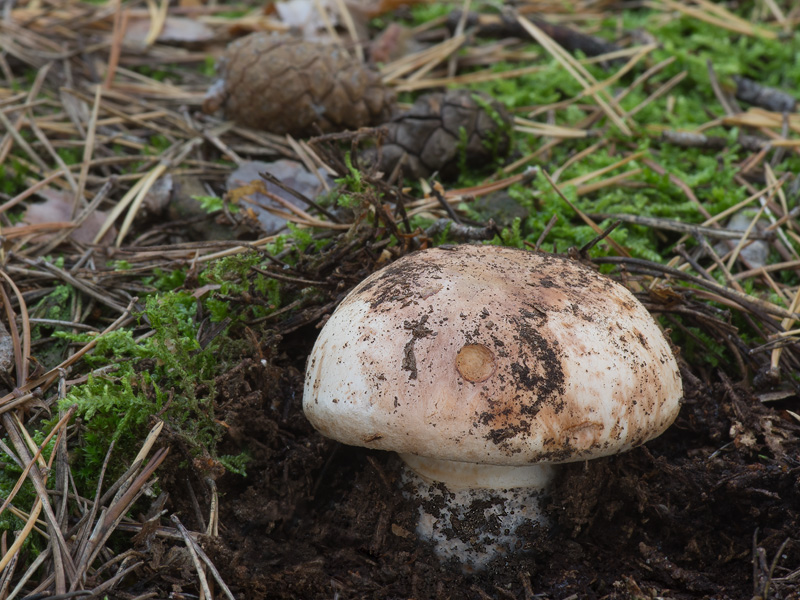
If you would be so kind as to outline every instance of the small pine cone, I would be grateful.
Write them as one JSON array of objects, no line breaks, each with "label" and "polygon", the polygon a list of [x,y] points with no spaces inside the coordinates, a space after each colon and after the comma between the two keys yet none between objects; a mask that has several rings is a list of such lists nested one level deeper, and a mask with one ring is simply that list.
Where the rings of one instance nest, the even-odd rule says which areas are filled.
[{"label": "small pine cone", "polygon": [[[443,180],[456,178],[460,166],[475,167],[484,165],[499,157],[505,157],[510,150],[513,119],[504,106],[484,93],[466,90],[452,90],[445,93],[436,93],[420,96],[409,111],[397,117],[385,126],[388,134],[380,150],[380,161],[378,168],[386,174],[391,173],[404,155],[403,172],[405,176],[413,178],[425,178],[438,171]],[[365,157],[368,163],[376,154],[372,152]]]},{"label": "small pine cone", "polygon": [[204,112],[211,113],[222,107],[226,116],[242,125],[279,134],[289,133],[298,136],[313,135],[319,131],[330,132],[376,124],[389,118],[394,100],[393,94],[383,85],[378,74],[350,57],[344,49],[336,45],[309,42],[287,36],[254,33],[237,40],[229,45],[218,66],[221,79],[211,85],[203,105]]}]

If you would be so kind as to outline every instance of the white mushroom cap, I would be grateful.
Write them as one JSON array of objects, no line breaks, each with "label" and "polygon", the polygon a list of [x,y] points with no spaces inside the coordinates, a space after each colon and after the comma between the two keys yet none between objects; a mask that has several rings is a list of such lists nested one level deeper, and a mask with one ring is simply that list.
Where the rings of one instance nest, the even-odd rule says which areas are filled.
[{"label": "white mushroom cap", "polygon": [[348,444],[441,460],[512,466],[578,461],[623,452],[660,435],[676,418],[683,393],[680,376],[671,348],[654,319],[625,287],[577,262],[564,257],[493,246],[464,245],[420,251],[400,259],[366,279],[348,295],[326,323],[308,360],[303,407],[312,425],[327,436]]}]

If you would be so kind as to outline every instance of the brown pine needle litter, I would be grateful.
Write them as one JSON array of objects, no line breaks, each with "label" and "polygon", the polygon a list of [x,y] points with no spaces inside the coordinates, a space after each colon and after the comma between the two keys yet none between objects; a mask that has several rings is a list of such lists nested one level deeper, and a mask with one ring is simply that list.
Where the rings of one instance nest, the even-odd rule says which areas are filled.
[{"label": "brown pine needle litter", "polygon": [[[261,7],[224,17],[228,5],[149,0],[143,4],[23,1],[4,4],[0,30],[0,169],[10,184],[0,192],[0,295],[2,305],[0,396],[0,456],[21,473],[0,498],[0,523],[12,514],[21,525],[0,537],[0,600],[29,597],[149,598],[174,585],[177,597],[235,598],[254,568],[223,540],[236,527],[226,504],[248,483],[221,488],[214,458],[192,456],[159,414],[154,417],[134,459],[120,466],[113,441],[104,452],[94,491],[78,490],[70,458],[80,438],[74,407],[59,404],[74,388],[95,377],[114,377],[115,366],[86,364],[102,337],[134,327],[139,340],[153,335],[153,324],[141,320],[145,295],[156,293],[155,278],[184,267],[189,282],[217,259],[253,252],[264,260],[249,272],[281,284],[293,300],[243,326],[240,342],[252,349],[242,372],[285,368],[274,387],[293,399],[269,400],[283,416],[270,425],[284,452],[299,452],[269,480],[295,493],[290,500],[263,499],[271,512],[317,510],[336,450],[306,441],[294,402],[303,364],[284,365],[358,281],[404,253],[431,246],[441,235],[458,242],[510,240],[509,223],[471,218],[481,201],[500,203],[514,185],[530,186],[535,203],[555,193],[575,224],[586,223],[597,236],[571,251],[572,257],[601,268],[627,285],[652,313],[702,348],[725,348],[737,374],[761,381],[763,408],[745,404],[742,389],[712,368],[683,364],[693,418],[686,428],[699,428],[713,409],[698,406],[712,391],[729,399],[734,447],[770,452],[769,469],[796,474],[800,413],[780,403],[800,395],[800,369],[800,286],[779,275],[800,274],[797,178],[779,171],[780,157],[800,154],[800,112],[741,106],[709,63],[712,85],[726,108],[689,132],[643,121],[649,108],[677,103],[691,71],[682,68],[667,79],[676,57],[657,61],[658,41],[643,37],[576,55],[553,32],[589,40],[599,19],[614,17],[617,3],[604,0],[524,1],[501,19],[520,37],[481,40],[467,22],[475,3],[464,2],[458,28],[448,30],[445,18],[417,27],[410,34],[428,42],[380,65],[381,80],[401,95],[490,82],[510,82],[545,71],[550,59],[581,89],[517,111],[512,129],[526,143],[484,180],[462,188],[442,184],[434,177],[408,189],[392,184],[361,162],[359,150],[380,128],[302,138],[265,133],[200,112],[206,89],[213,79],[205,62],[246,31],[289,31],[273,8]],[[737,143],[749,154],[733,167],[749,197],[726,210],[710,215],[691,183],[691,166],[677,175],[659,164],[659,147],[724,151],[731,141],[708,130],[739,131]],[[764,0],[759,22],[738,17],[726,3],[707,0],[645,0],[659,17],[697,20],[719,34],[773,40],[797,30],[800,12],[792,3]],[[299,204],[287,200],[262,178],[228,191],[226,180],[236,167],[280,158],[303,164],[327,195],[335,193],[335,180],[359,175],[358,207],[340,212],[277,181]],[[386,555],[386,533],[406,541],[415,535],[387,517],[362,539],[335,574],[324,573],[327,596],[388,598],[393,571],[359,589],[359,578]],[[577,202],[603,191],[634,190],[650,185],[643,175],[660,174],[700,216],[695,222],[579,208]],[[367,4],[316,0],[308,3],[327,33],[364,64],[371,48],[364,16],[401,7],[389,0]],[[688,576],[643,540],[638,550],[655,576],[644,590],[625,573],[605,588],[604,597],[660,597],[655,586],[684,585],[695,594],[723,597],[722,588]],[[753,538],[754,597],[784,598],[800,579],[800,568],[777,570],[757,541]],[[263,567],[275,591],[294,575],[321,582],[324,558],[296,555],[292,564],[278,564],[281,556],[271,541]],[[646,228],[674,247],[663,263],[639,258],[614,235],[627,226]],[[399,597],[446,597],[450,580],[440,578],[416,553],[404,551],[402,565],[423,564]],[[509,584],[485,589],[474,579],[451,596],[539,598],[529,572],[518,568]],[[77,291],[65,318],[53,319],[30,308],[62,287]],[[197,300],[211,295],[238,305],[272,302],[265,295],[225,296],[218,285],[189,287]],[[314,241],[300,251],[294,238],[281,238],[259,220],[261,214],[281,219]],[[42,326],[92,334],[88,344],[38,337]],[[193,197],[224,196],[224,208],[212,213],[183,210]],[[221,334],[227,323],[214,323],[198,309],[200,347]],[[573,177],[568,171],[602,149],[614,162]],[[211,30],[209,37],[174,38],[179,17]],[[709,481],[700,493],[748,485],[743,474]],[[40,202],[65,209],[51,220],[34,220],[26,210]],[[519,243],[548,250],[560,217],[554,214],[536,242]],[[303,462],[315,460],[329,454],[301,484],[290,481]],[[44,365],[36,359],[51,345],[65,343],[64,357]],[[280,519],[260,515],[253,535],[268,536]],[[723,222],[746,208],[751,211],[742,230],[727,229]],[[635,466],[636,476],[656,471],[660,462],[652,457]],[[724,449],[725,432],[714,430],[703,443]],[[602,517],[581,515],[574,535]],[[665,519],[681,503],[670,497],[659,514]],[[561,148],[576,148],[558,165],[549,160]],[[770,255],[764,264],[753,261],[754,246]],[[176,482],[179,468],[191,470],[195,479]],[[33,434],[46,419],[52,426],[42,439]],[[490,66],[503,60],[514,67],[496,73]],[[186,495],[177,512],[168,495]],[[290,251],[302,256],[294,267],[284,260]],[[606,70],[600,79],[589,72],[599,64]],[[798,552],[796,539],[779,551]],[[711,551],[690,547],[683,557]],[[136,587],[146,573],[153,587]],[[219,427],[240,433],[220,416]],[[341,519],[362,519],[355,508]],[[249,339],[269,330],[270,341]],[[231,393],[249,398],[244,385]],[[608,256],[589,256],[599,246]],[[719,560],[736,561],[736,550]],[[424,216],[431,225],[411,224]],[[567,124],[565,114],[582,115]]]}]

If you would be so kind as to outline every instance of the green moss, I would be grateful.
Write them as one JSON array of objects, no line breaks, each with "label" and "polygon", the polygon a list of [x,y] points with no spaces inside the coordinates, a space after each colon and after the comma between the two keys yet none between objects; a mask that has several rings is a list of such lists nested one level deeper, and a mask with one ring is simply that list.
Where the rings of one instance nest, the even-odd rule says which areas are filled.
[{"label": "green moss", "polygon": [[28,173],[28,169],[12,156],[9,160],[10,165],[0,164],[0,192],[10,196],[14,196],[22,192],[25,188],[25,178]]},{"label": "green moss", "polygon": [[457,159],[459,172],[464,173],[468,171],[467,160],[467,153],[468,137],[466,129],[462,126],[459,129],[459,137],[456,148],[457,148]]},{"label": "green moss", "polygon": [[233,19],[238,19],[246,16],[250,13],[250,9],[246,8],[237,9],[231,8],[230,10],[222,11],[217,13],[218,17]]},{"label": "green moss", "polygon": [[[234,358],[224,336],[217,336],[204,347],[198,342],[197,301],[189,292],[173,292],[149,297],[140,318],[152,327],[154,335],[137,340],[129,328],[109,333],[98,339],[95,352],[84,358],[89,367],[106,367],[112,364],[114,370],[90,377],[87,383],[73,387],[61,406],[76,405],[76,414],[83,425],[77,429],[81,440],[74,452],[75,462],[74,467],[81,481],[89,483],[94,482],[110,442],[116,441],[116,462],[123,471],[137,451],[142,438],[154,415],[158,415],[191,453],[199,455],[209,453],[214,457],[216,445],[223,433],[214,418],[215,376],[224,371]],[[76,336],[84,342],[90,336]],[[204,390],[201,396],[195,395],[198,389]]]},{"label": "green moss", "polygon": [[178,67],[175,65],[164,64],[157,67],[146,65],[137,65],[133,67],[133,70],[144,76],[159,82],[163,82],[167,80]]},{"label": "green moss", "polygon": [[208,78],[213,79],[216,75],[216,62],[213,56],[209,55],[204,59],[203,65],[200,72]]},{"label": "green moss", "polygon": [[[84,357],[86,368],[97,369],[84,384],[74,386],[61,403],[62,408],[75,405],[78,425],[76,429],[77,441],[72,450],[73,468],[78,486],[83,490],[93,487],[111,441],[115,443],[113,467],[108,477],[113,477],[129,466],[154,418],[161,418],[170,432],[191,456],[210,456],[235,473],[244,474],[248,457],[245,451],[238,455],[219,455],[216,448],[225,432],[215,417],[216,379],[230,369],[248,349],[238,335],[229,335],[228,331],[244,321],[266,315],[280,307],[284,293],[279,281],[254,271],[254,267],[264,267],[265,257],[260,252],[250,252],[219,259],[197,275],[197,286],[211,290],[198,297],[193,291],[183,289],[187,271],[158,272],[146,282],[158,291],[144,299],[145,307],[138,317],[140,325],[148,325],[149,335],[138,337],[134,329],[121,329],[97,338],[94,351]],[[291,228],[291,234],[278,237],[266,250],[274,254],[281,253],[290,241],[299,251],[318,242],[307,229]],[[42,307],[66,305],[74,290],[64,285],[40,303]],[[202,341],[201,326],[207,314],[215,322],[225,322],[226,328],[213,338]],[[56,337],[66,341],[88,342],[94,336],[56,332]],[[292,253],[283,257],[290,265],[295,259]]]},{"label": "green moss", "polygon": [[153,286],[156,291],[163,292],[167,292],[179,289],[183,286],[186,278],[186,269],[177,269],[170,271],[164,271],[160,269],[155,269],[154,273],[155,277],[146,279],[145,283]]},{"label": "green moss", "polygon": [[143,153],[156,155],[163,154],[173,143],[165,136],[161,134],[155,134],[150,136],[148,145],[145,149]]},{"label": "green moss", "polygon": [[353,166],[350,153],[349,152],[345,154],[345,163],[348,173],[345,177],[337,179],[336,183],[346,188],[351,192],[355,194],[360,194],[364,192],[364,184],[363,184],[360,171]]},{"label": "green moss", "polygon": [[82,160],[82,150],[75,148],[59,147],[55,151],[67,166],[79,164]]},{"label": "green moss", "polygon": [[238,206],[231,202],[227,202],[222,198],[215,196],[196,195],[191,197],[198,202],[203,210],[210,214],[220,211],[226,206],[233,214],[240,210]]},{"label": "green moss", "polygon": [[412,5],[410,10],[412,17],[412,23],[417,25],[429,22],[436,19],[448,16],[454,8],[454,5],[444,2],[432,2],[430,3],[420,3]]},{"label": "green moss", "polygon": [[[697,327],[688,327],[684,329],[673,328],[672,340],[681,348],[681,352],[686,361],[691,364],[703,364],[713,368],[723,365],[732,364],[726,347],[716,341]],[[681,321],[680,316],[675,317],[677,322]]]}]

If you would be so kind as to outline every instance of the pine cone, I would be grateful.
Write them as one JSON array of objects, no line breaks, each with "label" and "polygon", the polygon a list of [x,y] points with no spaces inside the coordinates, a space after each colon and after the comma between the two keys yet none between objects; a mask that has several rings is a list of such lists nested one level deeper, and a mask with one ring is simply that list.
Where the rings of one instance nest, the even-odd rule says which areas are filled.
[{"label": "pine cone", "polygon": [[313,135],[320,130],[328,132],[380,123],[390,117],[394,96],[383,84],[378,74],[350,57],[343,48],[330,44],[314,43],[279,35],[253,33],[230,44],[218,66],[221,79],[210,87],[203,105],[204,112],[211,113],[222,107],[226,116],[242,125],[279,134],[289,133],[296,136]]},{"label": "pine cone", "polygon": [[[457,178],[459,166],[476,167],[508,154],[511,144],[512,117],[504,106],[484,93],[466,90],[452,90],[445,93],[436,93],[420,96],[409,111],[397,117],[385,126],[388,131],[388,135],[379,152],[381,161],[377,167],[387,175],[392,172],[400,160],[404,158],[403,175],[413,178],[427,177],[436,171],[444,179]],[[375,160],[376,152],[372,152],[365,156],[367,163]]]}]

